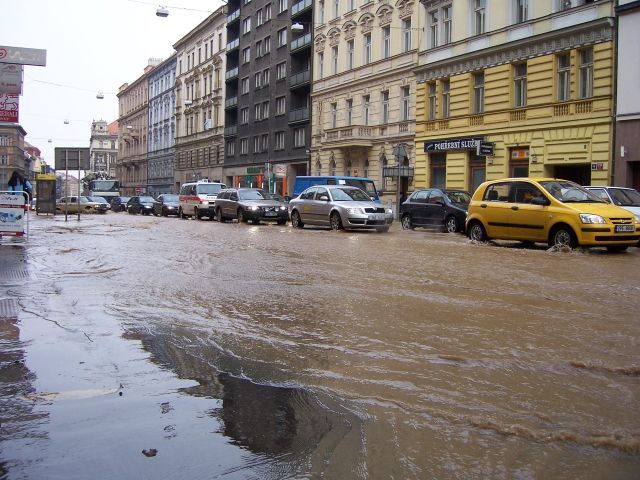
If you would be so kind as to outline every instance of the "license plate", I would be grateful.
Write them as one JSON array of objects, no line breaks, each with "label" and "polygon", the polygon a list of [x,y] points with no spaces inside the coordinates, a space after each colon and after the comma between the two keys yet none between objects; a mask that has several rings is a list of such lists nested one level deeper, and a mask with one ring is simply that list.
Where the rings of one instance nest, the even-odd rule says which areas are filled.
[{"label": "license plate", "polygon": [[266,213],[265,211],[265,216],[269,217],[273,217],[276,216],[276,212],[271,211],[267,211]]},{"label": "license plate", "polygon": [[369,216],[370,221],[371,220],[384,220],[385,217],[384,214],[373,214]]},{"label": "license plate", "polygon": [[623,232],[635,232],[635,226],[633,225],[616,225],[615,227],[615,231],[616,233]]}]

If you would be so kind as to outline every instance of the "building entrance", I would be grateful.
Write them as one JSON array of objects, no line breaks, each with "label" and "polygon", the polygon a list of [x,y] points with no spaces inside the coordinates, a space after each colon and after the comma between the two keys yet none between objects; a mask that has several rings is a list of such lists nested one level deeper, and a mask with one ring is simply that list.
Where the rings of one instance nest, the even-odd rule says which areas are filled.
[{"label": "building entrance", "polygon": [[561,179],[572,181],[580,185],[591,185],[591,173],[590,164],[577,164],[579,165],[561,166],[553,166],[552,168],[551,177]]}]

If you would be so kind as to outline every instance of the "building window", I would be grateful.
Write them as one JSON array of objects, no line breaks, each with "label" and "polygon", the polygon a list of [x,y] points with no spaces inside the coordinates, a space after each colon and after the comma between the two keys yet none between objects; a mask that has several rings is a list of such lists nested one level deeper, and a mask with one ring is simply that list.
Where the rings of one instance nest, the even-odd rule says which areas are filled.
[{"label": "building window", "polygon": [[407,18],[402,21],[402,52],[408,52],[411,48],[411,18]]},{"label": "building window", "polygon": [[260,103],[254,105],[254,121],[259,121],[263,119],[262,110],[262,104]]},{"label": "building window", "polygon": [[383,52],[383,58],[388,58],[391,54],[390,49],[391,51],[391,30],[390,26],[386,26],[382,28],[383,42],[382,48]]},{"label": "building window", "polygon": [[261,151],[265,152],[268,151],[268,146],[269,134],[262,134],[261,137]]},{"label": "building window", "polygon": [[474,85],[474,113],[478,114],[484,112],[484,71],[473,75]]},{"label": "building window", "polygon": [[250,89],[250,86],[249,77],[245,77],[241,79],[241,94],[248,94]]},{"label": "building window", "polygon": [[315,174],[316,176],[320,176],[321,174],[321,165],[320,161],[316,161],[315,168]]},{"label": "building window", "polygon": [[354,68],[354,40],[349,40],[347,43],[347,69],[350,70]]},{"label": "building window", "polygon": [[255,135],[257,136],[254,136],[254,145],[253,149],[254,153],[259,153],[261,150],[261,138],[259,135]]},{"label": "building window", "polygon": [[265,55],[270,53],[270,51],[271,37],[265,37],[263,41],[263,52]]},{"label": "building window", "polygon": [[568,54],[562,54],[557,56],[557,101],[561,102],[568,101],[570,96],[570,55]]},{"label": "building window", "polygon": [[262,54],[262,41],[260,40],[259,39],[256,43],[256,58],[259,58]]},{"label": "building window", "polygon": [[446,188],[446,154],[442,153],[435,154],[429,154],[430,170],[430,186],[433,188],[439,188],[441,189]]},{"label": "building window", "polygon": [[281,115],[286,113],[286,98],[287,97],[284,96],[276,98],[276,115]]},{"label": "building window", "polygon": [[294,147],[304,147],[305,145],[305,127],[302,127],[294,129]]},{"label": "building window", "polygon": [[262,74],[263,78],[263,86],[265,86],[269,85],[270,77],[270,69],[266,68],[268,69],[263,70]]},{"label": "building window", "polygon": [[402,105],[402,110],[401,114],[402,116],[402,120],[408,120],[410,117],[410,87],[408,86],[401,87]]},{"label": "building window", "polygon": [[323,52],[319,52],[318,55],[318,78],[322,79],[324,76],[324,56]]},{"label": "building window", "polygon": [[442,118],[449,118],[450,114],[450,80],[446,79],[441,81],[442,101]]},{"label": "building window", "polygon": [[522,63],[514,65],[514,106],[517,108],[526,106],[527,92],[527,67],[526,63]]},{"label": "building window", "polygon": [[370,95],[366,95],[362,97],[363,105],[363,124],[365,125],[369,125],[370,117]]},{"label": "building window", "polygon": [[264,22],[263,11],[262,9],[258,9],[256,12],[256,24],[257,26],[261,26]]},{"label": "building window", "polygon": [[267,4],[264,8],[265,13],[264,17],[265,22],[271,20],[272,14],[272,8],[271,4]]},{"label": "building window", "polygon": [[364,64],[368,64],[371,63],[371,35],[372,34],[368,33],[364,35]]},{"label": "building window", "polygon": [[436,82],[432,82],[428,84],[428,120],[433,121],[436,119]]},{"label": "building window", "polygon": [[241,155],[246,154],[248,154],[248,138],[243,138],[241,139],[240,140],[240,153]]},{"label": "building window", "polygon": [[485,33],[486,29],[486,0],[474,0],[474,6],[473,29],[474,35],[480,35]]},{"label": "building window", "polygon": [[234,156],[235,154],[235,142],[232,140],[228,140],[226,144],[226,150],[227,156]]},{"label": "building window", "polygon": [[254,74],[254,84],[256,89],[258,89],[262,87],[262,72],[259,72]]},{"label": "building window", "polygon": [[250,47],[247,47],[242,50],[242,59],[243,63],[247,63],[250,62],[251,58],[251,56]]},{"label": "building window", "polygon": [[353,100],[351,99],[347,99],[346,102],[347,125],[350,126],[352,125],[353,117]]},{"label": "building window", "polygon": [[430,36],[429,34],[430,42],[430,47],[433,48],[438,46],[438,31],[439,27],[438,22],[438,10],[430,11],[428,15],[429,21],[429,28]]},{"label": "building window", "polygon": [[269,116],[270,105],[270,101],[267,100],[262,103],[262,113],[263,119],[267,119]]},{"label": "building window", "polygon": [[278,0],[278,13],[281,13],[287,10],[288,6],[288,0]]},{"label": "building window", "polygon": [[319,10],[319,22],[321,25],[325,23],[325,5],[324,0],[323,0],[319,2],[318,12]]},{"label": "building window", "polygon": [[387,124],[389,121],[389,92],[384,90],[381,94],[382,112],[382,124]]},{"label": "building window", "polygon": [[277,32],[277,35],[278,47],[280,47],[285,45],[287,41],[287,30],[288,29],[284,28]]},{"label": "building window", "polygon": [[285,142],[284,144],[285,138],[285,133],[281,131],[275,133],[275,141],[274,150],[283,150],[284,148]]},{"label": "building window", "polygon": [[336,174],[336,164],[335,160],[332,159],[329,164],[329,173],[331,176],[335,176]]},{"label": "building window", "polygon": [[354,0],[348,0],[348,11],[354,11],[356,8],[356,1]]},{"label": "building window", "polygon": [[249,108],[247,107],[245,107],[241,109],[241,116],[240,114],[241,120],[241,124],[248,124],[249,120]]},{"label": "building window", "polygon": [[469,180],[469,191],[474,193],[478,186],[486,180],[486,162],[485,157],[477,156],[475,152],[471,151],[473,152],[469,152],[469,159],[468,168],[469,172],[468,176]]},{"label": "building window", "polygon": [[528,0],[514,0],[515,17],[514,19],[515,23],[520,23],[524,22],[528,20]]},{"label": "building window", "polygon": [[593,71],[594,67],[593,62],[593,48],[588,48],[579,51],[580,60],[579,73],[579,94],[580,98],[588,98],[593,96]]},{"label": "building window", "polygon": [[244,19],[243,18],[242,29],[243,34],[246,34],[250,32],[251,30],[251,17],[248,17]]},{"label": "building window", "polygon": [[339,12],[339,0],[333,0],[333,17],[334,19],[339,17],[340,13]]},{"label": "building window", "polygon": [[330,121],[331,127],[329,128],[336,128],[337,126],[337,103],[332,103],[330,107]]},{"label": "building window", "polygon": [[277,80],[283,79],[286,78],[286,62],[281,62],[283,63],[279,63],[276,67],[276,76]]},{"label": "building window", "polygon": [[452,41],[452,5],[447,5],[442,8],[443,24],[444,35],[443,42],[445,44],[450,44]]},{"label": "building window", "polygon": [[338,73],[338,48],[339,47],[336,46],[332,47],[332,63],[331,61],[332,67],[332,74],[334,75]]}]

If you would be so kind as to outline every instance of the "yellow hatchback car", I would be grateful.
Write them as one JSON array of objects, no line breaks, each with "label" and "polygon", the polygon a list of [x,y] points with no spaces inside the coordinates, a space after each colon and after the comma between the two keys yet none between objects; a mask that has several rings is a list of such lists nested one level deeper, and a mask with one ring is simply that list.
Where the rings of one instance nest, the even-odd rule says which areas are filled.
[{"label": "yellow hatchback car", "polygon": [[632,213],[604,201],[589,191],[570,181],[547,178],[510,178],[485,182],[478,187],[472,197],[466,221],[466,231],[470,239],[483,242],[489,238],[547,243],[552,246],[584,247],[603,246],[612,251],[622,251],[636,244],[640,238],[640,226]]}]

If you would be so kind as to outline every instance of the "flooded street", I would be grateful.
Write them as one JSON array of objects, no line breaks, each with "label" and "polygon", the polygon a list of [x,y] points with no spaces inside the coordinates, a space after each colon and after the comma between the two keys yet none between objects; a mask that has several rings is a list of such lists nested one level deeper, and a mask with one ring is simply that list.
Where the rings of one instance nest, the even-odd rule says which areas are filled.
[{"label": "flooded street", "polygon": [[63,217],[31,217],[31,237],[26,247],[5,241],[0,250],[0,479],[139,478],[339,479],[530,478],[633,479],[640,474],[640,248],[621,254],[594,251],[556,252],[504,243],[476,245],[462,236],[403,230],[396,223],[388,234],[198,221],[108,213],[65,222]]}]

